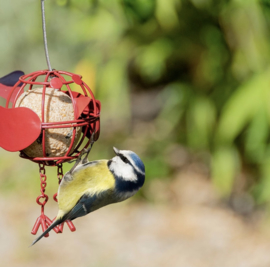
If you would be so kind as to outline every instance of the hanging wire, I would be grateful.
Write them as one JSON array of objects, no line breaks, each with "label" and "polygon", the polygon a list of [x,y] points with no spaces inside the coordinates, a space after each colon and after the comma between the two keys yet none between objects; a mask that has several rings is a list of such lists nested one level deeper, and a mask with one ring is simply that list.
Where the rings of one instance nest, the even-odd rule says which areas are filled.
[{"label": "hanging wire", "polygon": [[44,45],[45,53],[47,64],[49,70],[52,71],[51,65],[50,62],[48,50],[47,43],[46,27],[45,16],[45,9],[44,4],[45,0],[41,0],[41,4],[42,18],[42,25],[43,33]]}]

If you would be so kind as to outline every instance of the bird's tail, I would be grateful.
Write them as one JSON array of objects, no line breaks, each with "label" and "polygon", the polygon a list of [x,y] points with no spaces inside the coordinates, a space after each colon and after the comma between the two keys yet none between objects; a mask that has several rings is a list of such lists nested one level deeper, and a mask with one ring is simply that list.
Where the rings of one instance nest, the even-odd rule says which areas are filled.
[{"label": "bird's tail", "polygon": [[43,237],[48,233],[56,226],[62,223],[63,221],[62,217],[61,219],[58,219],[53,222],[38,238],[34,240],[32,244],[30,245],[32,246],[36,243]]}]

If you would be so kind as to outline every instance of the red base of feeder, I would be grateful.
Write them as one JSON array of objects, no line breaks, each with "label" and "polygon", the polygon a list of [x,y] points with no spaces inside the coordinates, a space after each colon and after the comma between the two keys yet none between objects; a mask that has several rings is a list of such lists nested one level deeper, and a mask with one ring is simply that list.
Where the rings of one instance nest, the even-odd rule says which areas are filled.
[{"label": "red base of feeder", "polygon": [[[45,214],[41,214],[37,219],[32,229],[31,234],[36,235],[37,231],[38,231],[40,226],[41,226],[43,232],[54,222],[48,218]],[[73,223],[69,220],[68,220],[63,223],[62,223],[58,226],[54,227],[53,229],[57,234],[63,232],[64,224],[64,223],[68,223],[67,224],[69,228],[72,232],[76,231],[76,228]],[[49,236],[49,233],[48,233],[44,236],[47,237]]]},{"label": "red base of feeder", "polygon": [[76,230],[76,228],[73,223],[69,220],[65,221],[65,222],[60,224],[58,227],[59,233],[62,233],[63,232],[64,224],[65,223],[67,223],[68,226],[71,232],[77,231]]},{"label": "red base of feeder", "polygon": [[[40,226],[42,227],[42,231],[44,232],[52,223],[52,219],[51,221],[45,214],[41,214],[37,219],[35,223],[31,232],[31,234],[36,235],[37,232]],[[52,229],[57,233],[59,233],[59,230],[57,226]],[[49,233],[48,233],[44,236],[47,237],[49,236]]]},{"label": "red base of feeder", "polygon": [[[41,184],[41,195],[38,196],[36,200],[37,204],[41,206],[41,214],[37,219],[35,223],[31,232],[34,236],[36,234],[40,226],[41,226],[43,232],[47,230],[52,224],[55,220],[56,218],[55,217],[53,221],[48,218],[44,213],[44,209],[47,202],[49,198],[45,193],[45,189],[47,184],[46,181],[47,179],[46,174],[45,167],[43,164],[39,164],[39,168]],[[72,222],[70,220],[66,220],[66,221],[57,226],[56,225],[53,229],[57,234],[63,232],[64,224],[66,222],[69,228],[72,232],[76,231],[76,229]],[[58,180],[59,184],[60,184],[63,177],[63,173],[62,164],[60,164],[56,167],[58,167],[57,172]],[[56,192],[53,197],[53,198],[57,203],[58,201]],[[49,236],[48,232],[45,236],[45,238]]]}]

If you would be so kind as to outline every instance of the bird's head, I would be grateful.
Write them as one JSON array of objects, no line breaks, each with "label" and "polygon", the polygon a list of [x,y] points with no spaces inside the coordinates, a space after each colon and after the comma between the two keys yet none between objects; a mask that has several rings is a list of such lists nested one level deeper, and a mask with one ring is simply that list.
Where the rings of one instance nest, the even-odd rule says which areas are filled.
[{"label": "bird's head", "polygon": [[114,151],[116,155],[116,156],[109,160],[108,165],[109,168],[116,178],[123,181],[136,184],[140,187],[143,185],[145,176],[145,168],[144,164],[137,154],[129,150],[118,150],[118,149],[114,147]]}]

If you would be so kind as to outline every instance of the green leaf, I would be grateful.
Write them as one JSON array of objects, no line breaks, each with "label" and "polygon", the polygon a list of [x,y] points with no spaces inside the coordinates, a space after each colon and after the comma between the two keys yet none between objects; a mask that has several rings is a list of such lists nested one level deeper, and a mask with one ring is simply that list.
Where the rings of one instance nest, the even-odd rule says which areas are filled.
[{"label": "green leaf", "polygon": [[269,126],[267,114],[264,109],[262,109],[258,111],[258,112],[253,118],[248,129],[246,134],[245,145],[246,154],[247,156],[252,162],[259,163],[262,161],[265,155],[265,150],[266,150],[269,133]]},{"label": "green leaf", "polygon": [[239,157],[237,151],[234,147],[219,147],[212,155],[211,166],[212,172],[211,176],[214,184],[218,189],[223,196],[228,196],[231,192],[233,187],[234,181],[239,169]]},{"label": "green leaf", "polygon": [[268,144],[267,152],[268,152],[266,156],[260,165],[260,169],[261,179],[255,191],[256,191],[256,196],[258,203],[261,203],[270,202],[270,147]]},{"label": "green leaf", "polygon": [[217,143],[231,143],[241,132],[247,124],[256,115],[258,111],[262,108],[269,112],[269,105],[268,100],[270,96],[270,74],[269,69],[263,73],[255,75],[237,89],[229,100],[224,107],[222,111],[220,120],[217,131]]},{"label": "green leaf", "polygon": [[212,137],[213,129],[215,122],[216,112],[215,107],[211,101],[211,100],[205,97],[199,96],[192,100],[191,104],[187,112],[187,133],[188,143],[190,147],[202,149],[201,148],[207,149],[209,147]]},{"label": "green leaf", "polygon": [[139,22],[142,23],[146,21],[151,18],[154,12],[155,6],[155,0],[146,0],[148,1],[142,0],[122,0],[122,3],[127,16],[129,21]]},{"label": "green leaf", "polygon": [[179,123],[183,115],[186,103],[185,103],[187,91],[188,90],[185,85],[182,85],[178,83],[173,83],[166,86],[160,95],[160,99],[163,103],[162,108],[158,116],[155,120],[155,122],[157,129],[157,134],[158,138],[162,139],[167,137],[176,127]]},{"label": "green leaf", "polygon": [[164,71],[165,71],[167,58],[169,57],[172,51],[173,47],[171,42],[169,39],[163,38],[165,39],[159,39],[149,45],[141,47],[141,49],[139,49],[138,54],[135,60],[135,63],[142,76],[147,80],[151,81],[155,81],[160,78]]}]

